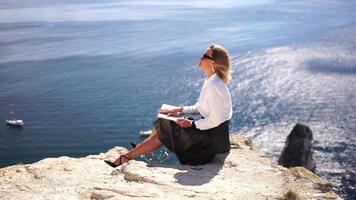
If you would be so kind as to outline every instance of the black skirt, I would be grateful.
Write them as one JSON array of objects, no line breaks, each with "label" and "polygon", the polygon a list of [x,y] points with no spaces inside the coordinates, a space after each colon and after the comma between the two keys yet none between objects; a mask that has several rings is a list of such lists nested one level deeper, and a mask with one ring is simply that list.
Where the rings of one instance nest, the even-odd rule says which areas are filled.
[{"label": "black skirt", "polygon": [[181,164],[198,165],[209,163],[214,157],[218,153],[228,152],[230,150],[229,131],[229,121],[225,121],[218,126],[214,128],[206,130],[202,130],[195,128],[182,128],[177,124],[175,122],[164,119],[158,119],[153,123],[156,129],[158,137],[162,144],[166,146],[170,151],[176,154]]}]

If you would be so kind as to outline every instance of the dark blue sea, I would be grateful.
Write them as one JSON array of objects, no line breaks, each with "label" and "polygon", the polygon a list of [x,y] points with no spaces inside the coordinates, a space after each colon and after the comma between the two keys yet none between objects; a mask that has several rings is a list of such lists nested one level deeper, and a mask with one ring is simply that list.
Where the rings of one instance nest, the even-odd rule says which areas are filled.
[{"label": "dark blue sea", "polygon": [[[210,44],[217,43],[227,48],[233,59],[233,80],[229,86],[233,100],[233,115],[230,132],[250,135],[255,146],[262,149],[275,163],[283,147],[286,137],[297,122],[308,125],[314,133],[313,147],[317,168],[316,173],[331,182],[336,192],[346,199],[356,198],[356,43],[356,1],[346,0],[251,1],[247,0],[199,1],[176,0],[170,1],[156,0],[124,1],[64,0],[59,1],[21,0],[0,0],[0,168],[21,162],[31,163],[47,157],[69,156],[78,157],[104,152],[115,146],[129,147],[129,142],[140,142],[139,131],[151,129],[157,110],[161,104],[185,105],[195,103],[205,77],[197,66],[201,55]],[[13,117],[23,119],[25,123],[24,128],[14,128],[5,126],[5,119]]]}]

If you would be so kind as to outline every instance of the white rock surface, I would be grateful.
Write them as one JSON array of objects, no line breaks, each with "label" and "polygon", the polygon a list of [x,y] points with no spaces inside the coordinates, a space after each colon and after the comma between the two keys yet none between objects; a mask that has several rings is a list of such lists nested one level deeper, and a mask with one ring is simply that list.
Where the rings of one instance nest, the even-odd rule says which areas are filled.
[{"label": "white rock surface", "polygon": [[341,199],[331,189],[329,184],[308,170],[300,167],[288,169],[278,165],[274,165],[259,151],[252,148],[250,140],[246,137],[234,134],[231,138],[231,153],[217,155],[211,164],[200,166],[181,165],[177,166],[166,165],[151,167],[147,167],[144,162],[132,160],[115,169],[111,168],[102,161],[106,159],[114,159],[120,154],[125,153],[127,149],[120,147],[116,147],[105,153],[79,158],[62,157],[56,158],[48,158],[32,164],[16,165],[0,169],[0,199],[12,199],[17,200],[26,199],[86,199],[180,199],[258,199],[299,199]]}]

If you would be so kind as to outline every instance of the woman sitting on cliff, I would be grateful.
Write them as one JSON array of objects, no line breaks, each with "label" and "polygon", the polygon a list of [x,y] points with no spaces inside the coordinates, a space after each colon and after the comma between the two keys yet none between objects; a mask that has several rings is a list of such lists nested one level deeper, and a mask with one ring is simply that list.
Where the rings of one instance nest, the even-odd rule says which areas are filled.
[{"label": "woman sitting on cliff", "polygon": [[232,105],[230,93],[227,85],[231,78],[231,65],[229,56],[227,51],[219,45],[211,45],[206,51],[200,59],[199,67],[204,73],[206,78],[202,87],[198,100],[195,105],[179,107],[174,109],[164,110],[160,109],[158,112],[174,116],[180,113],[196,113],[202,116],[199,120],[180,119],[175,122],[164,119],[158,119],[153,123],[154,127],[150,136],[142,142],[136,145],[136,147],[126,154],[122,155],[113,162],[106,160],[105,161],[109,166],[116,167],[138,156],[152,152],[159,149],[163,143],[169,150],[175,153],[182,164],[199,165],[210,162],[217,153],[227,152],[230,150],[229,131],[229,121],[232,115]]}]

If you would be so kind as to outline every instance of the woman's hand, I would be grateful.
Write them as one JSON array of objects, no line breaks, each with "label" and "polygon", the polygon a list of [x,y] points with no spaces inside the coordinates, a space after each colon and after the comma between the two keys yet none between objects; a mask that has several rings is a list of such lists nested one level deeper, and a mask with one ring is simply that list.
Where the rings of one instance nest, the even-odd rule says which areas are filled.
[{"label": "woman's hand", "polygon": [[177,119],[176,123],[182,127],[183,128],[188,128],[192,126],[192,121],[187,119]]},{"label": "woman's hand", "polygon": [[183,108],[181,107],[177,108],[171,109],[159,109],[158,112],[162,114],[166,114],[168,116],[175,116],[179,114],[179,113],[183,111]]}]

